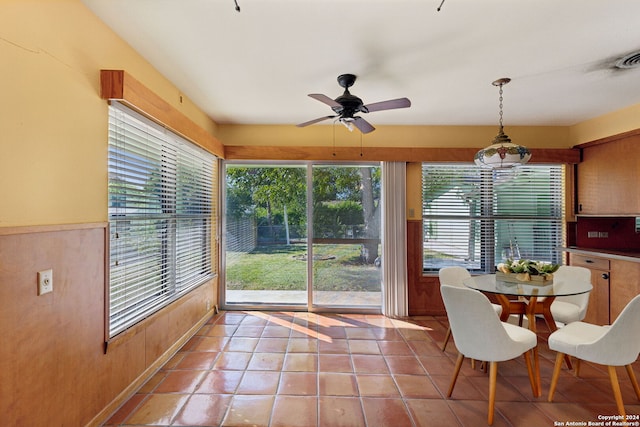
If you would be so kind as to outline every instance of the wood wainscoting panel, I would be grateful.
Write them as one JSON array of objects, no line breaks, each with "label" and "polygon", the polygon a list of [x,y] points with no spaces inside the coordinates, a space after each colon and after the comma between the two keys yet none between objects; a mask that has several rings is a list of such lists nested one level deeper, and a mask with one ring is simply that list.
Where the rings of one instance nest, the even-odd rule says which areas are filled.
[{"label": "wood wainscoting panel", "polygon": [[408,307],[410,316],[429,315],[442,315],[446,314],[439,287],[439,280],[437,276],[423,274],[423,263],[422,220],[409,220],[407,223],[407,258],[408,280]]},{"label": "wood wainscoting panel", "polygon": [[162,356],[172,344],[182,339],[185,333],[202,319],[203,314],[207,313],[207,305],[211,311],[214,285],[214,278],[210,282],[203,285],[187,294],[172,304],[171,309],[165,312],[160,312],[158,316],[154,316],[154,321],[149,323],[145,328],[146,334],[146,346],[145,350],[146,356],[146,365],[149,366]]},{"label": "wood wainscoting panel", "polygon": [[[211,315],[217,282],[215,278],[200,286],[114,340],[105,353],[105,331],[106,224],[79,224],[75,227],[68,225],[3,229],[0,236],[0,412],[3,426],[76,426],[99,425],[168,359]],[[39,296],[37,290],[37,271],[53,270],[53,292]]]},{"label": "wood wainscoting panel", "polygon": [[[97,369],[103,362],[104,321],[105,227],[71,229],[65,228],[59,231],[50,231],[0,235],[0,334],[2,341],[0,348],[0,412],[4,425],[84,425],[104,403],[95,385],[101,374]],[[37,271],[53,269],[53,292],[39,296],[37,290]],[[135,360],[129,360],[130,365],[135,365]]]}]

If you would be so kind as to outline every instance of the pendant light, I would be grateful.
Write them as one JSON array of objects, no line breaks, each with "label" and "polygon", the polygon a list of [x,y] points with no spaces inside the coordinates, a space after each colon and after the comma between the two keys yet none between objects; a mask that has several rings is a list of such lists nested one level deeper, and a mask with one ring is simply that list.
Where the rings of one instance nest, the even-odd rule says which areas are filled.
[{"label": "pendant light", "polygon": [[512,80],[509,78],[502,78],[493,82],[492,84],[499,87],[499,133],[493,140],[491,145],[477,152],[474,158],[475,163],[479,166],[493,169],[510,168],[514,166],[527,163],[532,155],[526,147],[512,143],[510,138],[503,132],[503,86]]}]

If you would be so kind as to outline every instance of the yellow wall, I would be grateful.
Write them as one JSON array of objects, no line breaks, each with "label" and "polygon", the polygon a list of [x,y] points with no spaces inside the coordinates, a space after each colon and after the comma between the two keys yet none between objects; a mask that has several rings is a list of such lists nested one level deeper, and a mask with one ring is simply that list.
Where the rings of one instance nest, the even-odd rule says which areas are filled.
[{"label": "yellow wall", "polygon": [[[216,303],[217,277],[211,280],[154,315],[111,343],[105,355],[104,348],[105,277],[107,202],[107,102],[100,98],[99,83],[100,69],[123,69],[212,135],[216,130],[215,124],[184,96],[181,104],[179,91],[98,19],[78,0],[0,0],[0,255],[0,417],[2,426],[80,426],[99,423],[175,351],[211,313],[207,308]],[[37,271],[53,269],[54,291],[45,295],[37,295]]]},{"label": "yellow wall", "polygon": [[99,97],[99,69],[124,69],[206,130],[215,132],[215,124],[185,97],[180,105],[180,92],[127,44],[118,37],[78,0],[3,0],[0,6],[0,83],[0,144],[2,148],[0,159],[0,227],[43,224],[62,224],[107,221],[107,103]]},{"label": "yellow wall", "polygon": [[569,138],[572,145],[576,145],[611,136],[638,129],[640,128],[640,103],[633,106],[609,113],[604,115],[575,125],[570,128]]},{"label": "yellow wall", "polygon": [[[0,104],[0,138],[3,154],[0,159],[0,227],[106,221],[107,192],[106,147],[107,122],[105,101],[99,98],[99,69],[124,69],[203,128],[215,134],[227,145],[244,145],[359,146],[438,147],[483,147],[497,134],[496,126],[379,126],[377,131],[363,137],[357,132],[350,133],[339,126],[334,141],[332,125],[318,125],[302,129],[291,126],[252,126],[216,125],[187,98],[175,87],[99,20],[78,0],[3,0],[0,15],[0,56],[3,62],[0,72],[3,100]],[[514,140],[531,148],[568,148],[579,143],[640,127],[640,105],[569,127],[506,127],[505,132]]]},{"label": "yellow wall", "polygon": [[417,220],[422,218],[422,164],[418,162],[413,163],[408,163],[406,171],[407,190],[406,198],[407,210],[406,214],[408,220]]},{"label": "yellow wall", "polygon": [[[304,128],[287,125],[221,125],[217,128],[217,135],[225,145],[234,146],[328,146],[334,144],[338,147],[384,147],[443,147],[460,148],[475,147],[480,148],[488,145],[498,133],[497,126],[392,126],[378,125],[373,133],[362,136],[359,132],[351,132],[339,125],[316,125]],[[638,104],[585,121],[572,126],[505,126],[505,132],[513,141],[531,148],[570,148],[583,143],[622,133],[640,128],[640,104]]]}]

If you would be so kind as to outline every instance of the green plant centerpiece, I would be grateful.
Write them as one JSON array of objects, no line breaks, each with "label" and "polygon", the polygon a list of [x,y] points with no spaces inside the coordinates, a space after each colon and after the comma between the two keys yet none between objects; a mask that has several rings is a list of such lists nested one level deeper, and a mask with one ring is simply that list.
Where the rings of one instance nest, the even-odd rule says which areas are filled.
[{"label": "green plant centerpiece", "polygon": [[533,284],[551,284],[553,280],[553,273],[558,270],[559,265],[546,262],[523,259],[515,260],[510,258],[496,266],[496,275],[498,279],[509,282],[527,282]]}]

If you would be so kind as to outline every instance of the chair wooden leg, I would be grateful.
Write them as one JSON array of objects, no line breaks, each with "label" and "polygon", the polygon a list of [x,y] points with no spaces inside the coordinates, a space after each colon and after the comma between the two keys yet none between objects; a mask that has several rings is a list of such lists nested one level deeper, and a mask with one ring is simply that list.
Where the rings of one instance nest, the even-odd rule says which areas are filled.
[{"label": "chair wooden leg", "polygon": [[565,362],[567,366],[567,367],[570,371],[572,368],[572,364],[571,359],[569,355],[565,355]]},{"label": "chair wooden leg", "polygon": [[534,370],[533,368],[531,356],[529,350],[524,353],[525,360],[527,367],[528,374],[533,394],[535,397],[538,389],[535,378]]},{"label": "chair wooden leg", "polygon": [[575,364],[574,375],[577,377],[579,377],[581,362],[581,360],[579,359],[575,359]]},{"label": "chair wooden leg", "polygon": [[640,401],[640,388],[638,385],[638,383],[631,364],[625,366],[626,369],[637,397]]},{"label": "chair wooden leg", "polygon": [[451,397],[457,378],[463,362],[464,360],[464,356],[461,352],[460,354],[459,352],[457,360],[455,365],[454,372],[450,385],[447,395],[447,397]]},{"label": "chair wooden leg", "polygon": [[443,352],[445,351],[449,340],[451,336],[451,328],[449,327],[445,336],[445,338],[442,346],[442,350]]},{"label": "chair wooden leg", "polygon": [[619,384],[618,380],[615,366],[608,366],[608,369],[611,383],[618,410],[620,415],[624,417],[626,415]]},{"label": "chair wooden leg", "polygon": [[548,402],[552,402],[561,369],[563,363],[564,357],[563,353],[558,352],[557,354],[551,381],[548,397]]},{"label": "chair wooden leg", "polygon": [[488,424],[491,425],[493,424],[494,416],[495,398],[496,390],[497,374],[498,362],[491,361],[489,371],[490,380],[489,387],[489,394],[488,417]]},{"label": "chair wooden leg", "polygon": [[536,390],[534,394],[535,397],[539,397],[542,396],[542,392],[540,372],[540,363],[539,358],[538,347],[537,345],[532,348],[533,361],[534,371]]}]

